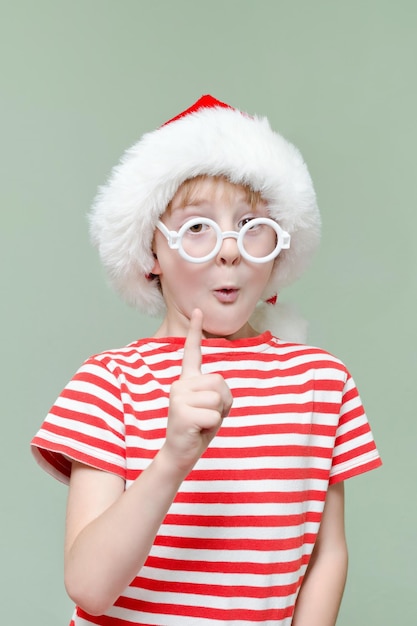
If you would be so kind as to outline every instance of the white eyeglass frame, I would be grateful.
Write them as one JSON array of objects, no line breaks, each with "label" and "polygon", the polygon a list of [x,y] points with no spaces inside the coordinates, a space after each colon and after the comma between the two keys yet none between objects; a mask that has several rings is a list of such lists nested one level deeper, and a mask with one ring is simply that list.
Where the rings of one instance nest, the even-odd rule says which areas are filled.
[{"label": "white eyeglass frame", "polygon": [[[170,249],[177,250],[182,258],[192,263],[200,264],[208,261],[214,258],[219,252],[225,238],[233,238],[237,240],[238,249],[242,257],[246,260],[255,263],[265,263],[276,258],[280,254],[281,250],[290,248],[290,242],[291,238],[289,234],[279,226],[279,224],[270,218],[262,217],[254,218],[249,221],[242,227],[240,231],[226,231],[222,232],[218,224],[213,219],[202,217],[197,217],[186,221],[178,231],[169,230],[163,222],[158,221],[156,225],[158,229],[166,238]],[[217,237],[216,245],[210,253],[202,257],[193,257],[184,250],[182,244],[182,239],[187,230],[195,224],[204,224],[212,227]],[[264,257],[258,258],[247,253],[243,246],[243,239],[246,232],[254,226],[263,224],[268,225],[274,229],[277,235],[277,243],[273,251]]]}]

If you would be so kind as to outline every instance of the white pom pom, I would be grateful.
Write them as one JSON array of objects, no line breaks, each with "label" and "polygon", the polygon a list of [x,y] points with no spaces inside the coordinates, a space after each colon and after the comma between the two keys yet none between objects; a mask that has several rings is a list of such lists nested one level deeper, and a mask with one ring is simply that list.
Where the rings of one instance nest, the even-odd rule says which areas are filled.
[{"label": "white pom pom", "polygon": [[266,302],[260,302],[257,306],[250,320],[253,327],[260,332],[270,330],[273,335],[285,341],[297,343],[306,343],[308,323],[297,311],[293,306],[288,303],[280,303],[273,304]]}]

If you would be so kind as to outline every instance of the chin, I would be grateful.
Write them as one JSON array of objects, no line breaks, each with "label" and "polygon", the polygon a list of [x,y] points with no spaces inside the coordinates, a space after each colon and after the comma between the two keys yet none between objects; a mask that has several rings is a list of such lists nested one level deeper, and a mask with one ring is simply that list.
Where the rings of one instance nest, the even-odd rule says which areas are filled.
[{"label": "chin", "polygon": [[207,338],[219,338],[230,339],[230,340],[248,337],[254,334],[254,332],[251,326],[247,322],[242,326],[236,326],[236,324],[215,326],[205,325],[204,328],[204,333]]}]

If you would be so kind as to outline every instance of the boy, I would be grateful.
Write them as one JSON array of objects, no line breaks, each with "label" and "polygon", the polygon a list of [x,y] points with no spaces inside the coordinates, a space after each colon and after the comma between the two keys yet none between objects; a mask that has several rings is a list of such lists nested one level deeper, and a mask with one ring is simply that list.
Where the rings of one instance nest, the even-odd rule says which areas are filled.
[{"label": "boy", "polygon": [[131,148],[99,193],[91,215],[92,236],[114,285],[126,300],[151,314],[163,314],[162,324],[153,337],[89,358],[63,391],[32,443],[36,460],[51,473],[69,484],[65,546],[65,580],[67,591],[76,604],[72,626],[129,626],[133,624],[167,626],[246,626],[253,623],[273,626],[334,626],[347,574],[343,480],[381,465],[357,390],[343,363],[323,351],[293,341],[297,329],[289,324],[274,337],[266,326],[279,288],[301,275],[318,243],[320,222],[312,183],[299,151],[270,129],[266,119],[251,117],[206,95],[189,109],[148,135]]}]

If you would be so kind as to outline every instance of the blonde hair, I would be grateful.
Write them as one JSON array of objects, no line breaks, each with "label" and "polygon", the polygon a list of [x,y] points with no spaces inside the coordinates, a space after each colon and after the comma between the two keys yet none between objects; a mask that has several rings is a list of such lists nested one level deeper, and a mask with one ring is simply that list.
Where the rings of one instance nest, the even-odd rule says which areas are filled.
[{"label": "blonde hair", "polygon": [[[195,193],[199,183],[203,181],[210,180],[214,182],[225,182],[232,186],[238,186],[244,190],[246,195],[246,200],[251,207],[254,208],[261,203],[267,204],[259,191],[254,191],[249,185],[232,183],[227,177],[220,175],[215,176],[205,175],[198,175],[198,176],[185,180],[178,189],[174,197],[179,199],[181,203],[186,204],[192,201],[194,192]],[[171,209],[172,199],[167,207],[168,212]]]}]

